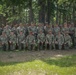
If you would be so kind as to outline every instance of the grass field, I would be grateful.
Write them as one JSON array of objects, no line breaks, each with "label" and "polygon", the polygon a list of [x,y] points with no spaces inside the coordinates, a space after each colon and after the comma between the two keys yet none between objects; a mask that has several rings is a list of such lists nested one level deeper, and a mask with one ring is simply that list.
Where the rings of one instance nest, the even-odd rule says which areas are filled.
[{"label": "grass field", "polygon": [[69,55],[71,56],[66,56],[58,58],[52,58],[44,59],[38,60],[40,59],[36,60],[38,59],[35,60],[31,60],[26,62],[0,62],[0,75],[76,75],[76,55]]}]

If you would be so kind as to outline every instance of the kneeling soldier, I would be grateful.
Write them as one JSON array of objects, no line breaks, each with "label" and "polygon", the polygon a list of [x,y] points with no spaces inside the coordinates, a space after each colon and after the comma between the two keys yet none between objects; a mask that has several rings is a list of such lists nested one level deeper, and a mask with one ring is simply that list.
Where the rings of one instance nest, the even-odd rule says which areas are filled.
[{"label": "kneeling soldier", "polygon": [[29,50],[34,50],[35,48],[35,36],[34,38],[33,33],[34,32],[30,31],[28,36],[26,38],[26,45]]},{"label": "kneeling soldier", "polygon": [[72,40],[69,34],[66,32],[64,36],[64,49],[69,49],[72,45]]},{"label": "kneeling soldier", "polygon": [[52,50],[50,49],[55,48],[54,39],[54,34],[53,36],[51,29],[46,36],[46,42],[45,40],[46,50],[48,45],[49,45],[49,49]]},{"label": "kneeling soldier", "polygon": [[42,50],[45,43],[45,35],[41,29],[37,37],[38,46],[38,50]]},{"label": "kneeling soldier", "polygon": [[9,38],[10,50],[15,50],[16,45],[17,41],[17,40],[16,36],[12,30],[9,37]]},{"label": "kneeling soldier", "polygon": [[64,42],[64,38],[62,34],[59,32],[57,36],[56,34],[55,41],[55,46],[58,46],[58,49],[61,50],[63,46]]},{"label": "kneeling soldier", "polygon": [[25,49],[25,36],[23,32],[21,30],[17,37],[17,38],[18,43],[17,41],[18,45],[19,50]]},{"label": "kneeling soldier", "polygon": [[2,50],[8,50],[8,38],[6,34],[4,33],[6,32],[2,32],[2,35],[0,37],[1,42]]}]

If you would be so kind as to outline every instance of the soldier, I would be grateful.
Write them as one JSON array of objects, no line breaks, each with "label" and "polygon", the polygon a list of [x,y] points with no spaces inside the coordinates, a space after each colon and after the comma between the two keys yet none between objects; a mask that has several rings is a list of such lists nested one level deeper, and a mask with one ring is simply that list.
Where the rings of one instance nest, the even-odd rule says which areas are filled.
[{"label": "soldier", "polygon": [[54,39],[54,35],[53,35],[51,30],[49,30],[47,35],[46,36],[46,42],[45,40],[46,48],[47,49],[48,44],[51,51],[52,47],[55,48]]},{"label": "soldier", "polygon": [[25,39],[26,41],[25,36],[23,32],[24,31],[20,31],[20,32],[17,37],[17,42],[19,50],[25,49]]},{"label": "soldier", "polygon": [[34,50],[35,48],[35,43],[36,45],[35,40],[35,36],[34,38],[33,33],[34,32],[30,31],[28,36],[26,38],[26,44],[29,50]]},{"label": "soldier", "polygon": [[8,38],[11,31],[8,25],[6,25],[3,30],[3,32],[5,32],[7,36]]},{"label": "soldier", "polygon": [[64,22],[64,26],[61,31],[61,32],[64,36],[67,31],[69,34],[69,28],[66,22],[65,24]]},{"label": "soldier", "polygon": [[74,34],[75,28],[73,23],[69,25],[69,34],[71,37],[73,44],[74,47]]},{"label": "soldier", "polygon": [[17,36],[17,24],[15,24],[12,28],[11,30],[13,31],[16,36]]},{"label": "soldier", "polygon": [[64,42],[64,38],[62,34],[61,34],[59,31],[57,36],[56,34],[55,41],[55,46],[58,46],[58,49],[61,50],[63,46]]},{"label": "soldier", "polygon": [[72,45],[72,40],[69,34],[68,33],[67,31],[64,36],[64,49],[69,49]]},{"label": "soldier", "polygon": [[49,30],[53,31],[53,30],[52,26],[47,23],[46,22],[46,26],[44,28],[45,36],[47,34]]},{"label": "soldier", "polygon": [[17,28],[17,34],[21,32],[22,31],[25,35],[25,29],[23,25],[22,24],[21,22]]},{"label": "soldier", "polygon": [[38,34],[41,30],[44,34],[44,27],[43,23],[39,23],[37,29]]},{"label": "soldier", "polygon": [[34,36],[35,36],[35,40],[37,40],[37,28],[35,24],[33,23],[31,23],[31,25],[28,30],[29,32],[32,31]]},{"label": "soldier", "polygon": [[38,32],[37,40],[38,46],[38,50],[42,50],[45,43],[45,35],[41,29],[39,33]]},{"label": "soldier", "polygon": [[10,32],[9,38],[10,50],[15,50],[16,46],[17,40],[16,36],[12,30],[11,33]]},{"label": "soldier", "polygon": [[8,38],[5,32],[2,32],[2,35],[0,37],[1,42],[2,50],[8,50]]},{"label": "soldier", "polygon": [[59,28],[58,24],[56,24],[53,30],[54,35],[56,36],[60,31],[60,26]]}]

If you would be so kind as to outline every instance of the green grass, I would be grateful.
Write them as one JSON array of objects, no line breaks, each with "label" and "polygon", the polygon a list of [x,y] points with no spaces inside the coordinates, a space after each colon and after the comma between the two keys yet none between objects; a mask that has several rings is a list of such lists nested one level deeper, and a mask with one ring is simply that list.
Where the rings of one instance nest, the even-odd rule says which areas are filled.
[{"label": "green grass", "polygon": [[0,75],[76,75],[76,55],[71,55],[73,56],[67,56],[60,58],[53,58],[52,60],[52,58],[40,60],[34,60],[26,62],[12,62],[6,63],[0,62]]}]

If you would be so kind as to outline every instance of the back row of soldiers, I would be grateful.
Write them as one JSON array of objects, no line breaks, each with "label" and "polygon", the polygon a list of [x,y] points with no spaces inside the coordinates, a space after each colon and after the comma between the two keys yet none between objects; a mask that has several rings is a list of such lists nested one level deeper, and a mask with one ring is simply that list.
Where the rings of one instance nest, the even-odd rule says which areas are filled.
[{"label": "back row of soldiers", "polygon": [[64,48],[64,49],[68,49],[72,47],[72,46],[75,47],[76,43],[76,27],[74,27],[74,24],[71,24],[67,25],[67,23],[64,23],[63,27],[61,26],[63,25],[59,26],[56,24],[53,28],[52,25],[48,25],[48,23],[45,24],[45,25],[41,23],[40,23],[37,25],[33,23],[30,24],[32,25],[23,25],[21,22],[18,26],[17,24],[13,26],[11,26],[7,25],[2,28],[1,26],[0,29],[0,46],[2,50],[13,50],[17,49],[21,50],[24,49],[24,51],[27,47],[28,50],[35,50],[35,49],[39,50],[46,49],[46,50],[48,49],[52,50],[50,49],[60,49],[60,50]]}]

